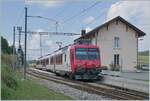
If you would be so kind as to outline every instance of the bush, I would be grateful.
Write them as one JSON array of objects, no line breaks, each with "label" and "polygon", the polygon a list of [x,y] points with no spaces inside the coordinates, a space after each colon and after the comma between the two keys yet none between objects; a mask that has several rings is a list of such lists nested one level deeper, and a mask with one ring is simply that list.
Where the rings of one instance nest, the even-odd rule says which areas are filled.
[{"label": "bush", "polygon": [[101,69],[104,70],[108,70],[108,67],[106,66],[101,66]]},{"label": "bush", "polygon": [[138,64],[139,65],[134,66],[134,68],[138,69],[142,69],[142,66]]},{"label": "bush", "polygon": [[110,70],[115,71],[119,71],[121,67],[120,65],[112,64],[110,64]]},{"label": "bush", "polygon": [[12,64],[12,56],[7,54],[1,54],[1,62],[4,64],[8,66],[11,66]]},{"label": "bush", "polygon": [[12,73],[14,73],[12,69],[6,65],[5,66],[2,62],[2,70],[1,79],[5,84],[6,86],[15,90],[17,88],[17,84],[18,85],[16,80],[15,79],[15,75]]},{"label": "bush", "polygon": [[2,82],[1,87],[1,99],[6,100],[10,99],[15,95],[13,95],[15,91],[7,86],[2,80],[1,84]]},{"label": "bush", "polygon": [[[2,57],[1,68],[1,99],[4,100],[19,100],[23,99],[30,100],[35,100],[39,99],[44,100],[48,99],[52,100],[53,98],[54,100],[65,99],[63,100],[71,99],[70,97],[60,94],[48,89],[49,88],[43,87],[44,86],[38,84],[35,82],[28,79],[22,80],[22,75],[18,69],[13,70],[10,64],[11,64],[11,56],[5,55],[5,53]],[[8,62],[7,60],[8,58]]]}]

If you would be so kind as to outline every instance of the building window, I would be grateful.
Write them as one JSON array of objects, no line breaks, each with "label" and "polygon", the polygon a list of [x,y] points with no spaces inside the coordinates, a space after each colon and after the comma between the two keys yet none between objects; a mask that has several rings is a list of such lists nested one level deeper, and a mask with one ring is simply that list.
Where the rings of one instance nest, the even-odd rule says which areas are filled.
[{"label": "building window", "polygon": [[119,37],[115,37],[114,40],[114,48],[119,48],[119,44],[120,38]]},{"label": "building window", "polygon": [[119,65],[119,54],[114,54],[114,63],[115,65]]}]

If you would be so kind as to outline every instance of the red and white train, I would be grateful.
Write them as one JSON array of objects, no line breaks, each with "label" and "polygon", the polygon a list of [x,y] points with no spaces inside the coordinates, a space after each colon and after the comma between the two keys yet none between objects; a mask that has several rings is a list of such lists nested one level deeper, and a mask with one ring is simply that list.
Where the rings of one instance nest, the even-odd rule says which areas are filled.
[{"label": "red and white train", "polygon": [[44,68],[48,69],[58,74],[62,75],[66,75],[70,77],[71,78],[83,80],[81,79],[97,79],[99,78],[99,74],[101,71],[101,64],[100,55],[100,51],[98,47],[98,46],[86,44],[72,44],[74,45],[69,45],[53,52],[52,54],[49,54],[40,58],[38,58],[37,62],[37,66],[41,68],[41,67]]}]

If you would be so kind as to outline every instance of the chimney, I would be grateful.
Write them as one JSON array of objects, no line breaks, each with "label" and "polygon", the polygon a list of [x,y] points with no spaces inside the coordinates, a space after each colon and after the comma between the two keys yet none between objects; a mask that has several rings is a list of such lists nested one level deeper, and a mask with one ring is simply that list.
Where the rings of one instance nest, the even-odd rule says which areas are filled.
[{"label": "chimney", "polygon": [[81,34],[82,36],[86,34],[86,30],[83,29],[81,32]]}]

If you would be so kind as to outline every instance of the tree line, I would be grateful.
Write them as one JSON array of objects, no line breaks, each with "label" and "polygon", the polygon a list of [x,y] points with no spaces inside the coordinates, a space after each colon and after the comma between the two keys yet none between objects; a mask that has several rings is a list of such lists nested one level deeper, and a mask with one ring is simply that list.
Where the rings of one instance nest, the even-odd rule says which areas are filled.
[{"label": "tree line", "polygon": [[24,62],[24,54],[21,46],[19,46],[19,47],[16,51],[16,49],[13,45],[9,45],[7,39],[5,39],[2,35],[1,38],[1,52],[2,54],[6,54],[10,55],[13,54],[13,46],[14,48],[15,53],[14,51],[15,54],[14,54],[16,58],[15,61],[16,59],[15,65],[16,63],[17,67],[22,67],[22,66]]},{"label": "tree line", "polygon": [[[13,54],[13,45],[11,46],[9,46],[8,42],[2,35],[1,38],[1,52],[5,54]],[[16,54],[16,50],[15,48],[15,52]]]}]

